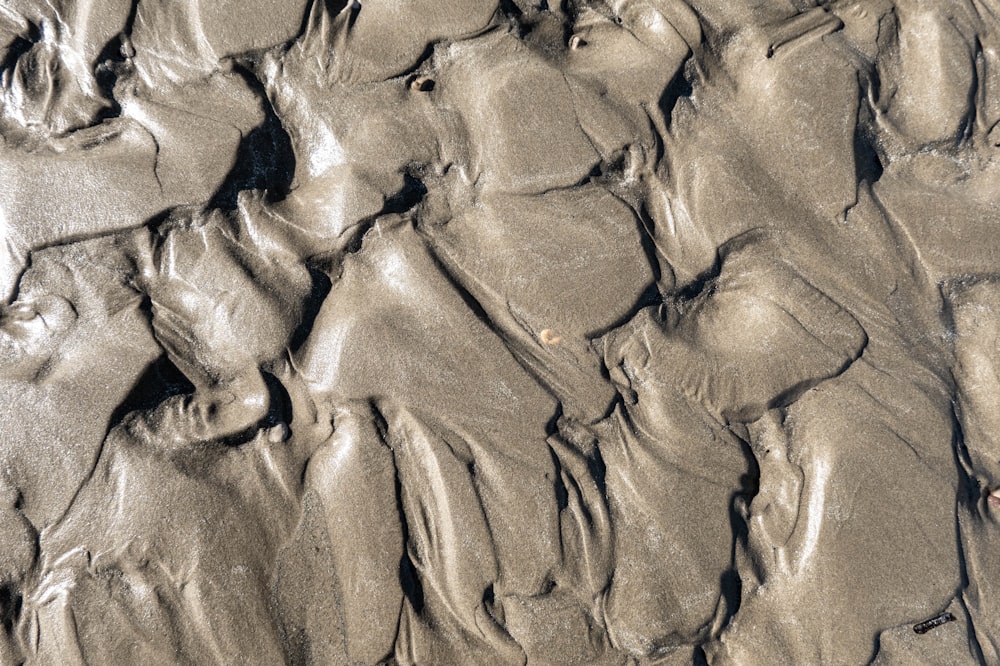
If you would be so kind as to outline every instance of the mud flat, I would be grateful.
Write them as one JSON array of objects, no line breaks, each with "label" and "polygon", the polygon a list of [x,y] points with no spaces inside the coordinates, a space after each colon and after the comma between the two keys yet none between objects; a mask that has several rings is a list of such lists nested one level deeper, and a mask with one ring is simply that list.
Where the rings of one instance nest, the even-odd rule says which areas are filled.
[{"label": "mud flat", "polygon": [[740,0],[255,0],[244,3],[149,0],[14,0],[0,7],[0,567],[0,664],[906,664],[1000,664],[1000,415],[1000,6],[991,0]]}]

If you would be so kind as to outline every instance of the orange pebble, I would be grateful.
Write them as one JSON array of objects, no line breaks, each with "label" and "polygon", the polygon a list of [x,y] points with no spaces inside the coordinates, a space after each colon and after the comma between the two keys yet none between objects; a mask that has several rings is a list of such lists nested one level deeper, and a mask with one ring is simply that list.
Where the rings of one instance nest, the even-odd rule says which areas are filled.
[{"label": "orange pebble", "polygon": [[540,340],[545,344],[555,345],[561,342],[562,338],[551,329],[546,328],[541,331],[539,335]]}]

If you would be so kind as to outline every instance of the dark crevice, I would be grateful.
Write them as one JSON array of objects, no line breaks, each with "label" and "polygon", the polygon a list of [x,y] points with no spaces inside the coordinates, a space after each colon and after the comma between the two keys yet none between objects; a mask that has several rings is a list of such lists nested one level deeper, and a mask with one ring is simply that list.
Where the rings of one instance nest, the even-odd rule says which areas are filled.
[{"label": "dark crevice", "polygon": [[495,621],[503,621],[502,612],[503,608],[502,605],[497,606],[495,592],[493,584],[489,584],[483,592],[481,603]]},{"label": "dark crevice", "polygon": [[[410,212],[422,202],[427,191],[422,181],[418,178],[407,173],[404,177],[404,185],[399,191],[385,199],[382,208],[372,214],[358,220],[342,233],[342,242],[337,248],[312,255],[308,260],[310,273],[319,272],[326,274],[326,280],[337,279],[344,257],[361,252],[364,246],[365,240],[375,227],[380,218],[393,215],[401,216]],[[313,301],[319,297],[314,273],[314,286],[309,298],[309,306],[322,306],[322,301],[329,292],[329,286],[318,302]],[[299,329],[296,330],[296,342],[289,347],[294,350],[305,340],[298,340]],[[307,336],[310,328],[303,327],[303,333]]]},{"label": "dark crevice", "polygon": [[960,517],[963,511],[970,516],[979,516],[979,504],[985,491],[976,477],[970,454],[966,444],[959,411],[954,401],[951,414],[953,435],[953,455],[959,479],[956,495],[955,534],[960,577],[959,588],[955,595],[962,607],[968,627],[969,647],[982,664],[986,662],[973,618],[965,602],[964,591],[968,589],[971,583]]},{"label": "dark crevice", "polygon": [[[523,0],[500,0],[495,19],[510,24],[519,39],[527,40],[531,34],[538,26],[539,16],[547,12],[536,7],[530,6]],[[543,51],[555,53],[556,48],[547,48]]]},{"label": "dark crevice", "polygon": [[882,87],[881,77],[877,67],[873,67],[869,73],[867,78],[871,93],[871,99],[878,101],[882,93],[881,89]]},{"label": "dark crevice", "polygon": [[12,634],[18,622],[21,613],[23,602],[23,598],[15,583],[9,582],[0,586],[0,624],[8,635]]},{"label": "dark crevice", "polygon": [[594,446],[592,453],[586,456],[587,466],[597,486],[600,496],[606,498],[608,497],[606,481],[607,469],[602,455],[598,446]]},{"label": "dark crevice", "polygon": [[563,469],[558,456],[552,447],[548,446],[554,469],[554,489],[558,510],[560,513],[568,508],[569,504],[568,499],[569,497],[568,490],[563,480]]},{"label": "dark crevice", "polygon": [[860,123],[855,128],[853,141],[854,163],[857,180],[873,184],[879,181],[884,172],[884,164],[876,149],[876,143],[869,130]]},{"label": "dark crevice", "polygon": [[284,128],[273,107],[260,80],[248,68],[237,64],[233,71],[244,79],[249,87],[257,94],[264,107],[265,121],[246,135],[240,143],[234,166],[210,202],[209,206],[231,211],[236,208],[239,192],[246,190],[266,190],[269,201],[276,201],[285,197],[290,191],[296,164],[290,136]]},{"label": "dark crevice", "polygon": [[856,178],[859,183],[865,182],[873,184],[882,177],[888,158],[877,131],[877,111],[872,107],[873,99],[877,104],[882,88],[881,78],[876,67],[872,67],[866,70],[858,72],[858,87],[859,95],[857,119],[854,130],[853,143],[854,163]]},{"label": "dark crevice", "polygon": [[4,71],[13,70],[19,59],[30,51],[33,47],[41,38],[40,32],[37,26],[30,24],[28,34],[15,37],[7,48],[6,54],[0,64],[0,71]]},{"label": "dark crevice", "polygon": [[969,629],[968,634],[968,643],[970,651],[980,664],[988,664],[983,649],[982,644],[977,634],[975,625],[970,611],[963,595],[958,595],[958,600],[963,612],[964,618]]},{"label": "dark crevice", "polygon": [[381,410],[376,404],[372,403],[370,407],[373,425],[382,443],[394,454],[393,448],[389,443],[389,429],[388,422]]},{"label": "dark crevice", "polygon": [[[361,251],[366,237],[374,229],[377,222],[382,217],[392,215],[405,215],[418,206],[424,199],[427,193],[426,187],[419,177],[410,172],[403,173],[404,183],[400,190],[384,199],[382,208],[372,214],[360,219],[345,233],[346,241],[334,254],[339,255],[347,255],[356,253]],[[314,256],[313,260],[322,265],[324,258],[329,258],[329,252]]]},{"label": "dark crevice", "polygon": [[[536,196],[543,196],[554,193],[565,192],[571,192],[590,185],[595,184],[601,185],[608,179],[604,169],[604,163],[601,161],[596,161],[587,172],[575,181],[567,185],[561,185],[545,188],[531,193]],[[585,137],[597,153],[597,149],[590,137],[584,129]]]},{"label": "dark crevice", "polygon": [[298,41],[308,34],[313,23],[324,12],[331,17],[338,15],[347,6],[348,0],[313,0],[303,13],[303,17],[296,37],[291,42]]},{"label": "dark crevice", "polygon": [[98,86],[104,95],[110,102],[110,106],[100,110],[96,119],[95,123],[120,116],[121,108],[113,93],[117,81],[128,69],[127,58],[125,50],[137,16],[138,2],[133,2],[122,32],[107,42],[98,56],[94,73]]},{"label": "dark crevice", "polygon": [[409,554],[410,534],[403,502],[403,487],[399,472],[399,468],[395,451],[390,443],[388,422],[378,405],[372,402],[370,408],[373,423],[381,441],[388,449],[393,459],[394,483],[394,493],[401,531],[403,550],[400,560],[398,576],[403,593],[415,612],[419,614],[423,611],[425,604],[425,598],[423,588],[416,568]]},{"label": "dark crevice", "polygon": [[605,328],[588,333],[587,337],[592,340],[600,338],[625,325],[633,319],[641,311],[648,307],[661,305],[663,302],[663,298],[657,285],[658,279],[648,285],[625,314]]},{"label": "dark crevice", "polygon": [[[414,611],[418,614],[422,613],[425,604],[423,588],[415,567],[409,555],[409,550],[405,547],[400,561],[399,570],[399,579],[404,595],[410,603]],[[405,519],[401,521],[404,545],[409,543],[409,533]],[[397,474],[396,481],[397,500],[401,491]],[[402,508],[400,504],[400,511],[402,517]]]},{"label": "dark crevice", "polygon": [[121,423],[126,415],[132,412],[151,410],[171,396],[183,394],[192,394],[196,388],[166,356],[162,355],[147,367],[123,402],[114,410],[109,421],[108,431]]},{"label": "dark crevice", "polygon": [[961,419],[960,408],[953,403],[951,415],[953,435],[953,452],[957,469],[959,473],[959,485],[957,495],[957,502],[969,510],[975,511],[979,501],[985,492],[975,474],[970,453],[967,446]]},{"label": "dark crevice", "polygon": [[[388,77],[386,80],[396,78],[410,76],[423,68],[426,63],[430,61],[434,54],[438,42],[435,41],[427,44],[424,49],[413,64],[409,66],[397,73]],[[431,90],[433,88],[428,88],[427,91]]]},{"label": "dark crevice", "polygon": [[408,172],[403,174],[404,182],[403,187],[397,192],[386,199],[382,210],[377,213],[375,217],[388,214],[403,214],[417,206],[427,194],[427,189],[424,183],[416,176]]},{"label": "dark crevice", "polygon": [[523,17],[523,12],[517,4],[512,0],[500,0],[498,7],[498,11],[504,16],[515,20],[519,20]]},{"label": "dark crevice", "polygon": [[862,356],[869,343],[867,334],[862,330],[863,339],[858,350],[833,372],[827,376],[810,378],[800,382],[780,393],[768,403],[767,409],[783,408],[790,405],[801,397],[804,393],[820,384],[843,374]]},{"label": "dark crevice", "polygon": [[254,426],[255,430],[261,428],[269,428],[281,423],[290,424],[293,419],[292,399],[284,385],[277,377],[267,372],[262,372],[261,374],[267,388],[270,400],[270,409],[262,422]]},{"label": "dark crevice", "polygon": [[518,363],[527,370],[532,377],[538,379],[537,375],[523,363],[519,354],[512,350],[507,342],[508,337],[502,328],[496,324],[480,301],[462,284],[449,267],[438,255],[431,244],[429,255],[435,266],[446,279],[472,314],[485,326],[499,338],[503,340],[508,350]]},{"label": "dark crevice", "polygon": [[[375,225],[378,213],[361,221],[348,231],[349,236],[341,251],[345,256],[359,252],[363,246],[365,237]],[[339,254],[336,250],[333,255]]]},{"label": "dark crevice", "polygon": [[715,291],[716,282],[720,275],[726,258],[730,255],[756,243],[762,242],[767,236],[766,230],[754,227],[727,240],[718,247],[713,264],[675,292],[672,299],[677,307],[682,310],[686,307],[687,303],[698,298],[711,295]]},{"label": "dark crevice", "polygon": [[721,258],[717,256],[715,263],[710,268],[698,275],[675,293],[674,300],[681,303],[688,302],[702,295],[710,295],[715,290],[715,282],[721,272],[722,263]]},{"label": "dark crevice", "polygon": [[[974,45],[974,66],[972,70],[972,79],[968,102],[969,110],[961,131],[961,137],[963,141],[968,141],[974,136],[977,123],[980,121],[979,114],[979,109],[984,102],[982,100],[985,93],[984,74],[986,65],[984,57],[982,43],[977,35]],[[962,33],[956,24],[955,29]]]},{"label": "dark crevice", "polygon": [[312,279],[312,286],[304,304],[303,314],[299,325],[292,334],[289,343],[289,349],[294,353],[303,345],[311,332],[316,318],[332,287],[332,281],[326,273],[316,268],[309,266],[308,270]]},{"label": "dark crevice", "polygon": [[552,60],[559,60],[564,56],[571,33],[569,26],[561,19],[549,11],[547,7],[535,8],[530,14],[526,14],[520,19],[521,33],[521,38],[525,44],[546,58]]},{"label": "dark crevice", "polygon": [[564,414],[562,403],[558,402],[554,411],[553,415],[546,424],[546,436],[550,437],[559,434],[559,421],[563,418]]},{"label": "dark crevice", "polygon": [[668,130],[671,128],[672,114],[678,102],[683,98],[689,98],[693,95],[694,89],[689,76],[688,68],[685,66],[676,74],[662,94],[659,101],[659,105],[664,117],[664,121]]},{"label": "dark crevice", "polygon": [[598,167],[601,172],[596,176],[591,178],[591,182],[603,188],[632,211],[635,220],[639,238],[647,263],[651,270],[654,284],[660,283],[663,275],[660,257],[654,239],[655,224],[644,204],[637,201],[637,197],[630,192],[625,184],[627,167],[627,153],[623,152],[613,161],[602,162]]},{"label": "dark crevice", "polygon": [[[729,504],[729,520],[733,538],[731,543],[730,567],[719,576],[720,593],[721,592],[719,611],[717,611],[718,625],[720,632],[726,628],[739,612],[743,596],[743,582],[738,568],[738,553],[747,551],[749,547],[749,527],[745,518],[747,508],[760,490],[760,468],[756,458],[749,444],[741,438],[736,438],[748,467],[747,472],[740,477],[741,488],[732,495]],[[695,648],[695,663],[707,663],[701,646]],[[718,635],[707,636],[707,642],[718,638]],[[698,655],[701,655],[702,660],[699,662]],[[721,611],[722,615],[718,617],[718,612]]]}]

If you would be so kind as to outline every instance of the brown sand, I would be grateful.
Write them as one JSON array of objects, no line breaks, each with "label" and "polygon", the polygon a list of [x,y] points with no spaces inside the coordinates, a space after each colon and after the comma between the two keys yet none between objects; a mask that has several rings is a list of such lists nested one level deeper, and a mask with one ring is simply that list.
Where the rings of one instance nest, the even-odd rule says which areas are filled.
[{"label": "brown sand", "polygon": [[203,0],[10,0],[0,5],[0,579],[0,664],[1000,664],[1000,364],[1000,7],[995,0]]}]

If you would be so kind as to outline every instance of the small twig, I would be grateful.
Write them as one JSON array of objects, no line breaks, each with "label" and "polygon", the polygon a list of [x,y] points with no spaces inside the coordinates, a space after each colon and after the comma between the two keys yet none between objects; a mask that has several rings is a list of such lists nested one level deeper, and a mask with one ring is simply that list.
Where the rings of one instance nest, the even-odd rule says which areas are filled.
[{"label": "small twig", "polygon": [[955,616],[949,612],[945,612],[933,618],[914,625],[913,630],[918,634],[923,634],[937,627],[952,621],[956,620]]}]

